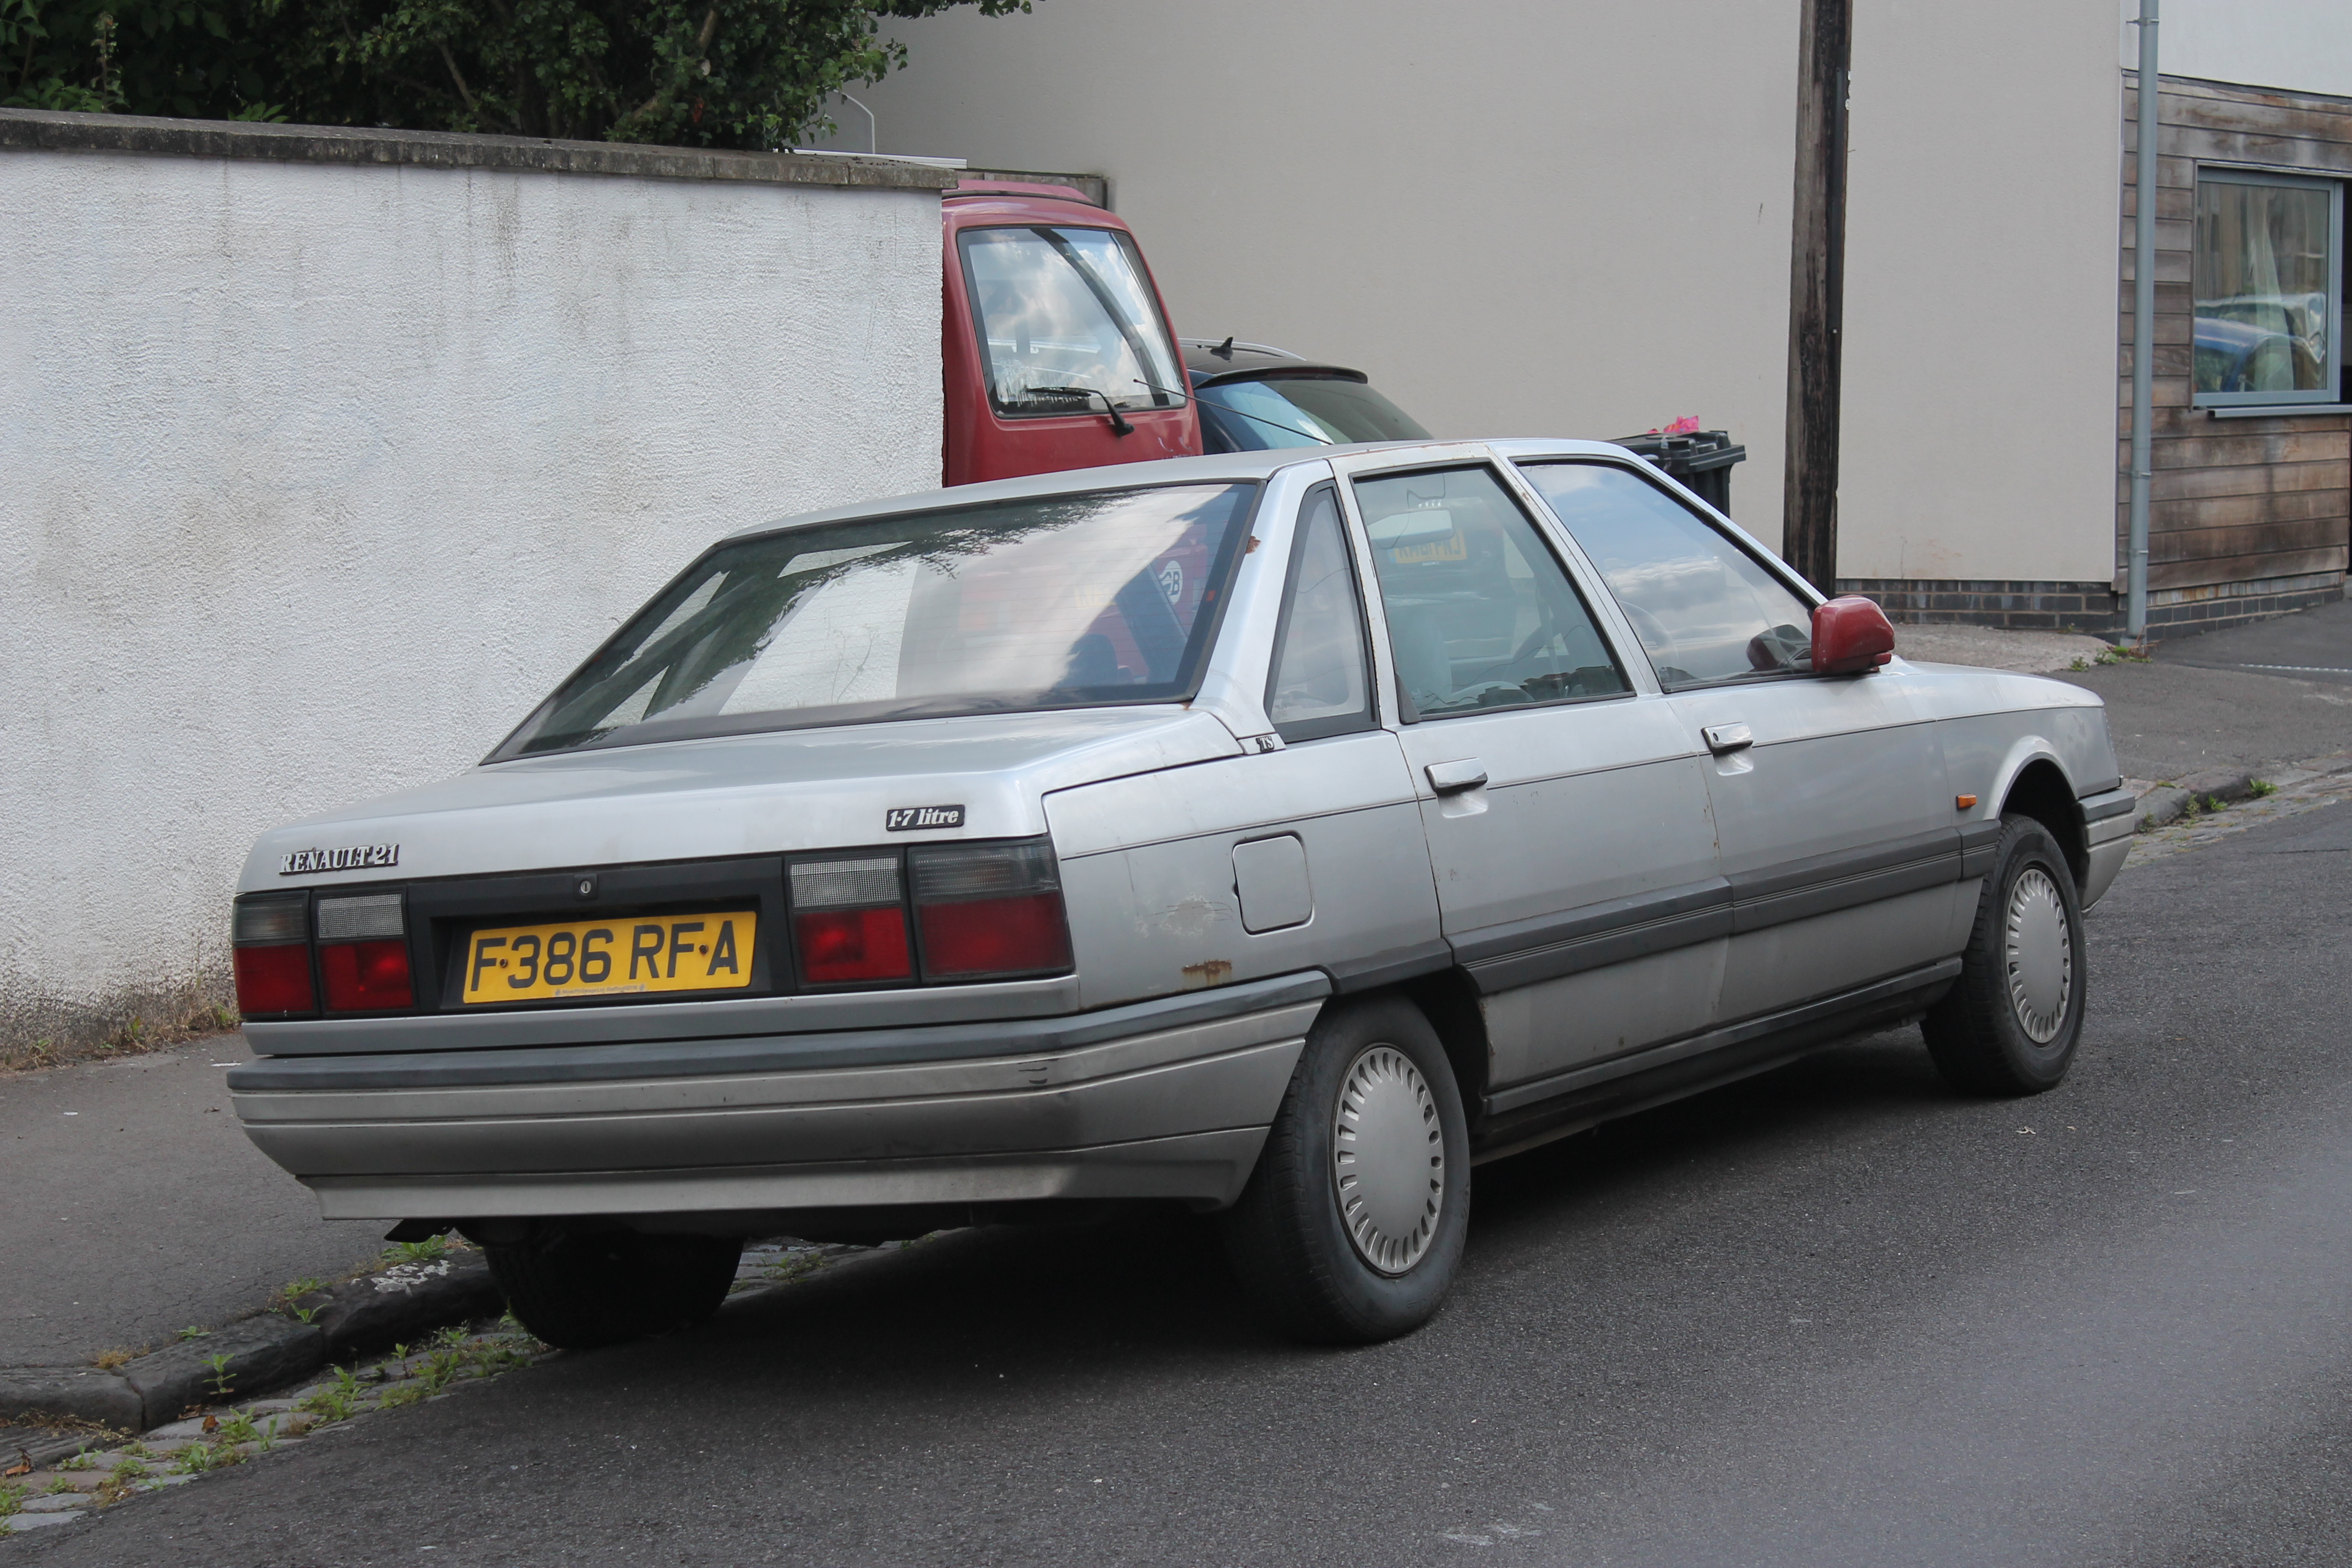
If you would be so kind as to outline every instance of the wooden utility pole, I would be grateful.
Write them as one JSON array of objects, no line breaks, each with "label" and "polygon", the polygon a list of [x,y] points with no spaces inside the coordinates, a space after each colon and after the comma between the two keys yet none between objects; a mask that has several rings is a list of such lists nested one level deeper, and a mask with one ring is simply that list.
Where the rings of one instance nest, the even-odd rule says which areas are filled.
[{"label": "wooden utility pole", "polygon": [[1802,9],[1793,205],[1782,556],[1822,592],[1835,594],[1847,148],[1847,100],[1851,58],[1852,0],[1799,0]]}]

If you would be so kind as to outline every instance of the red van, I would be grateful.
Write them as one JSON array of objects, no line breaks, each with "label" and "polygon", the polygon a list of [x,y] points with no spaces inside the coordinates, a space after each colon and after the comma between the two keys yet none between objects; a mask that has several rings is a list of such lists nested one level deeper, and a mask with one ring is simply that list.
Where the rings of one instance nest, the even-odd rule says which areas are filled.
[{"label": "red van", "polygon": [[954,485],[1067,469],[1202,454],[1202,431],[1164,303],[1128,226],[1067,185],[970,180],[944,194],[944,483]]}]

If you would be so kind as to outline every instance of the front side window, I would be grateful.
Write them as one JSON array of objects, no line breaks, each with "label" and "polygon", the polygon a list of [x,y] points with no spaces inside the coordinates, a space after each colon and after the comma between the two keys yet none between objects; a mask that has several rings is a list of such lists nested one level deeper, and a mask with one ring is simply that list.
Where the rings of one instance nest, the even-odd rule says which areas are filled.
[{"label": "front side window", "polygon": [[1255,486],[1196,485],[1036,498],[989,506],[906,514],[781,531],[723,544],[698,562],[627,625],[491,755],[490,761],[561,751],[836,723],[1188,700],[1196,689]]},{"label": "front side window", "polygon": [[1400,690],[1409,706],[1408,718],[1433,718],[1533,703],[1618,695],[1631,689],[1582,602],[1533,525],[1487,468],[1475,467],[1364,479],[1355,484],[1386,615]]},{"label": "front side window", "polygon": [[1286,742],[1298,742],[1371,727],[1364,626],[1357,586],[1333,488],[1323,484],[1311,492],[1301,508],[1268,686],[1267,715]]},{"label": "front side window", "polygon": [[1184,379],[1139,258],[1126,237],[1113,230],[1038,226],[966,229],[959,241],[987,368],[992,403],[999,414],[1020,416],[1100,411],[1104,398],[1123,410],[1174,407],[1185,402]]},{"label": "front side window", "polygon": [[1522,471],[1600,572],[1632,624],[1665,689],[1809,669],[1811,607],[1799,595],[1727,537],[1658,488],[1617,466],[1588,463],[1524,464]]},{"label": "front side window", "polygon": [[2200,168],[2197,184],[2192,266],[2194,306],[2192,371],[2195,402],[2212,405],[2338,401],[2340,372],[2337,321],[2341,304],[2342,186],[2333,182]]}]

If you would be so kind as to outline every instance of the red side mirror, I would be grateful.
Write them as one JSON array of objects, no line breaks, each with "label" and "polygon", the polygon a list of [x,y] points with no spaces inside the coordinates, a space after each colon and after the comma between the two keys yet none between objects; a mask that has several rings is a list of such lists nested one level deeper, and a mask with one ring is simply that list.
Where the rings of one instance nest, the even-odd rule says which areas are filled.
[{"label": "red side mirror", "polygon": [[1894,629],[1879,606],[1870,599],[1857,595],[1835,597],[1815,607],[1811,619],[1811,667],[1816,674],[1844,674],[1863,672],[1887,664],[1895,646]]}]

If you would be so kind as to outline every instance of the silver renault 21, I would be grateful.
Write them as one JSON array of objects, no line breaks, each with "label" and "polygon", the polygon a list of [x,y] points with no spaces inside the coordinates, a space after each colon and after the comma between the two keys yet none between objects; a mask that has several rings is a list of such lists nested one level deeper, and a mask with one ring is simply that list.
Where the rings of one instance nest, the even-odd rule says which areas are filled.
[{"label": "silver renault 21", "polygon": [[481,1244],[521,1321],[556,1345],[606,1343],[709,1314],[748,1237],[877,1240],[1140,1199],[1214,1214],[1244,1289],[1287,1331],[1329,1342],[1392,1337],[1433,1313],[1462,1258],[1474,1164],[1914,1018],[1946,1078],[1969,1093],[2028,1094],[2057,1084],[2078,1046],[2087,988],[2082,915],[2116,876],[2134,820],[2095,696],[2042,678],[1903,661],[1874,605],[1820,597],[1742,531],[1621,447],[1521,440],[1250,452],[1020,479],[803,516],[732,535],[702,554],[470,772],[267,835],[246,867],[233,916],[239,995],[256,1059],[228,1078],[247,1132],[338,1216],[386,1218],[406,1237],[455,1228]]}]

